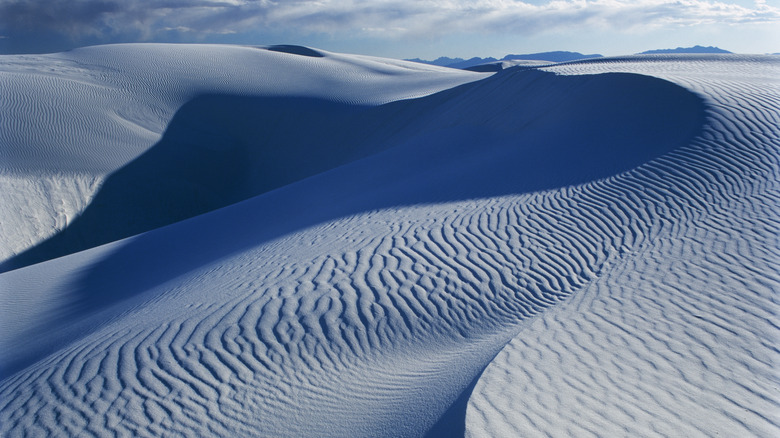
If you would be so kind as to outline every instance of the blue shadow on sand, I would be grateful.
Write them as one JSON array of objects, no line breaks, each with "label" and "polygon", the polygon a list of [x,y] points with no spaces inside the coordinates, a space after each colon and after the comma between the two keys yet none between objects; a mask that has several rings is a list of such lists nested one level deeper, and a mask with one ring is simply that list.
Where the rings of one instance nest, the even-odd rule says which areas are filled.
[{"label": "blue shadow on sand", "polygon": [[[535,70],[508,69],[482,80],[425,97],[370,107],[314,99],[206,95],[195,98],[178,110],[160,141],[147,152],[109,177],[89,207],[66,230],[0,266],[0,272],[18,268],[135,235],[87,268],[77,280],[78,302],[66,314],[82,315],[107,308],[196,269],[240,253],[267,241],[319,223],[371,210],[532,192],[585,183],[627,171],[690,142],[702,130],[706,118],[703,99],[680,87],[660,79],[632,74],[561,76]],[[470,387],[447,414],[447,418],[463,415]],[[462,426],[442,421],[431,433],[437,432],[462,434]],[[13,367],[18,369],[42,357],[43,353]]]}]

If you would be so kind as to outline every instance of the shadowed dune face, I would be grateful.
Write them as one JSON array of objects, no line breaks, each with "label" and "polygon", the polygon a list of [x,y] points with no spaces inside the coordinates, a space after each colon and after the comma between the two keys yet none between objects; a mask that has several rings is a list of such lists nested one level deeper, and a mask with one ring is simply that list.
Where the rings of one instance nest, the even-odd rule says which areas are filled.
[{"label": "shadowed dune face", "polygon": [[[30,338],[23,331],[0,358],[0,371],[20,370],[0,382],[0,430],[30,434],[63,431],[72,435],[297,436],[416,436],[503,435],[566,434],[565,430],[622,435],[685,430],[694,435],[775,436],[758,428],[771,423],[774,350],[765,341],[777,332],[772,320],[773,279],[759,273],[773,271],[778,199],[770,189],[776,170],[777,87],[766,93],[768,68],[752,89],[735,80],[730,65],[663,62],[650,65],[608,65],[607,69],[660,74],[707,97],[707,122],[702,124],[702,100],[668,83],[639,75],[559,77],[537,72],[506,72],[483,82],[422,99],[371,108],[341,106],[314,100],[298,101],[288,119],[255,117],[255,124],[220,115],[239,109],[274,118],[283,111],[261,112],[265,101],[203,96],[188,116],[183,109],[165,136],[184,138],[187,146],[168,144],[179,166],[188,154],[196,165],[235,170],[225,194],[257,190],[279,165],[290,164],[299,178],[251,199],[113,244],[0,276],[16,296],[45,292],[20,303],[62,297],[33,316],[51,311]],[[218,147],[242,152],[242,164],[211,153]],[[513,338],[522,357],[497,353]],[[530,417],[531,431],[502,427]],[[212,134],[229,133],[232,140],[214,144]],[[474,423],[475,405],[491,427]],[[575,75],[602,65],[590,65],[570,67]],[[691,419],[715,427],[687,428]],[[500,398],[473,404],[486,393]],[[494,378],[521,374],[512,383]],[[756,70],[760,63],[745,63],[745,70]],[[256,140],[242,147],[242,137]]]},{"label": "shadowed dune face", "polygon": [[[216,95],[200,96],[179,109],[159,144],[109,178],[86,211],[62,232],[4,264],[5,271],[90,248],[198,215],[330,170],[323,197],[335,205],[328,209],[331,218],[377,208],[485,197],[549,189],[610,176],[632,168],[688,142],[702,128],[704,107],[700,98],[678,86],[659,79],[631,74],[608,74],[588,76],[557,76],[547,72],[508,70],[484,80],[418,99],[395,102],[377,107],[363,107],[316,99],[298,98],[252,98]],[[283,233],[328,219],[315,214],[298,217],[276,231]],[[357,160],[366,161],[355,171],[338,167]],[[89,296],[90,306],[102,303],[105,298]],[[122,294],[113,294],[111,300],[121,299]],[[285,213],[269,210],[269,216]],[[289,204],[280,209],[300,208]]]},{"label": "shadowed dune face", "polygon": [[298,55],[310,57],[324,57],[321,53],[313,49],[307,47],[294,45],[275,45],[267,47],[267,50],[278,52]]}]

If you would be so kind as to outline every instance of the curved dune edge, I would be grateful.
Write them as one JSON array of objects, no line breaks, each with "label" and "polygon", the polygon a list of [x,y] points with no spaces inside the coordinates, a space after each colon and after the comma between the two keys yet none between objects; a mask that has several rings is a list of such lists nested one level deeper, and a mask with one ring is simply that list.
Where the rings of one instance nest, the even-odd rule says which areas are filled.
[{"label": "curved dune edge", "polygon": [[[234,256],[290,233],[332,220],[396,206],[449,202],[463,198],[488,198],[515,193],[533,193],[605,176],[631,168],[686,143],[700,125],[701,100],[681,88],[656,79],[635,75],[600,75],[569,79],[544,73],[517,71],[413,101],[404,101],[363,111],[356,119],[369,127],[384,126],[373,140],[357,145],[369,151],[347,148],[347,154],[373,154],[364,159],[269,193],[200,223],[193,239],[190,225],[131,240],[107,257],[96,258],[63,286],[69,304],[59,306],[57,317],[65,326],[226,257]],[[187,206],[191,192],[170,192],[169,187],[217,186],[221,180],[237,180],[234,162],[216,167],[212,143],[194,144],[204,130],[233,134],[243,132],[239,124],[209,125],[215,114],[225,118],[225,108],[241,108],[240,115],[250,113],[255,100],[220,96],[199,106],[168,131],[188,133],[185,139],[161,143],[109,179],[86,212],[69,227],[77,237],[100,237],[100,229],[120,229],[146,219],[165,225],[166,218],[156,214],[176,213],[179,205]],[[590,276],[609,255],[585,255],[592,250],[582,249],[576,254],[566,254],[569,274],[563,281],[554,278],[557,267],[534,268],[552,272],[535,274],[510,288],[531,289],[524,307],[541,308],[553,302],[535,296],[565,294],[564,290]],[[11,369],[39,358],[58,335],[43,334],[46,342],[22,348],[36,353],[7,355],[3,363],[16,363]],[[294,166],[312,142],[306,135],[301,142],[281,145],[292,151],[284,166]],[[583,218],[589,235],[610,229],[597,224],[603,220],[622,222],[608,217],[598,220]],[[26,338],[10,328],[4,338],[16,344],[26,344]],[[229,201],[236,190],[230,185],[216,196],[218,202]],[[218,175],[202,177],[193,167],[216,169]],[[268,114],[268,99],[260,99],[259,114]],[[503,252],[528,243],[524,241],[501,246]],[[316,119],[317,110],[311,111],[315,125],[329,127]],[[582,246],[603,237],[585,237]],[[346,119],[357,125],[354,113],[349,112]],[[284,126],[280,129],[283,139],[291,135]],[[261,129],[245,135],[268,132],[261,122]],[[338,136],[332,147],[344,146]],[[206,126],[191,136],[194,126]],[[257,165],[272,170],[274,163]],[[179,174],[201,178],[187,180]],[[583,240],[582,235],[563,239]],[[26,278],[22,273],[7,278]],[[337,131],[346,125],[334,123]],[[474,119],[475,112],[486,120]],[[289,117],[299,124],[304,119]],[[465,252],[474,244],[466,242]]]},{"label": "curved dune edge", "polygon": [[609,274],[598,278],[564,304],[534,320],[505,347],[484,371],[469,400],[466,418],[467,436],[593,436],[778,436],[779,403],[775,385],[780,357],[773,346],[778,336],[775,324],[778,262],[775,243],[779,233],[777,180],[780,145],[776,130],[780,105],[777,78],[780,64],[772,57],[698,57],[687,59],[647,57],[549,68],[554,71],[577,74],[601,71],[626,71],[655,74],[688,87],[705,96],[713,108],[704,134],[691,145],[673,152],[612,184],[608,191],[632,200],[649,223],[649,238],[627,256],[610,265]]},{"label": "curved dune edge", "polygon": [[[402,206],[342,216],[339,203],[322,195],[332,188],[355,186],[345,175],[376,175],[381,163],[409,163],[408,154],[435,137],[430,135],[345,166],[343,172],[329,172],[218,211],[123,241],[0,275],[0,281],[28,301],[59,300],[42,321],[63,323],[60,340],[75,340],[65,348],[47,345],[41,329],[33,327],[9,351],[23,351],[21,342],[40,341],[28,354],[52,353],[0,382],[0,429],[13,432],[101,435],[109,431],[139,435],[184,434],[302,436],[416,436],[432,430],[487,363],[527,322],[533,327],[536,316],[580,290],[597,287],[646,248],[689,222],[667,215],[669,210],[643,208],[648,202],[671,194],[633,183],[639,176],[658,184],[657,163],[674,162],[689,152],[672,152],[626,173],[577,185],[507,193],[464,201],[447,198],[449,184],[466,169],[493,169],[499,154],[484,163],[465,160],[421,178],[414,165],[395,187],[377,179],[384,192],[353,193],[352,201],[370,205],[379,193]],[[403,206],[420,183],[449,202]],[[697,190],[672,191],[679,204],[695,203]],[[318,211],[325,222],[301,225],[300,216]],[[501,187],[503,174],[482,172]],[[123,301],[102,301],[109,291]]]},{"label": "curved dune edge", "polygon": [[[341,170],[341,179],[359,185],[357,197],[404,179],[418,179],[418,188],[392,189],[393,193],[343,209],[341,216],[372,209],[539,191],[590,181],[623,172],[687,143],[702,128],[704,108],[698,97],[668,82],[649,77],[625,74],[606,74],[591,76],[556,76],[547,72],[514,70],[424,97],[374,106],[350,105],[319,98],[299,97],[250,97],[225,94],[201,95],[187,102],[176,112],[160,140],[141,155],[110,175],[82,213],[55,235],[0,265],[0,270],[10,270],[62,256],[154,229],[238,202],[346,164],[384,152],[383,161],[366,164],[376,168],[373,182]],[[332,187],[330,198],[336,192],[345,197],[355,196],[355,188]]]},{"label": "curved dune edge", "polygon": [[298,96],[346,105],[374,106],[397,100],[423,96],[485,77],[485,75],[394,60],[318,51],[322,58],[241,46],[182,44],[118,44],[83,48],[63,53],[44,55],[5,55],[0,58],[0,88],[4,91],[0,125],[0,216],[4,229],[14,229],[15,233],[0,233],[0,262],[36,245],[64,229],[83,212],[107,177],[143,154],[158,142],[177,111],[185,104],[202,95],[220,95],[259,99]]}]

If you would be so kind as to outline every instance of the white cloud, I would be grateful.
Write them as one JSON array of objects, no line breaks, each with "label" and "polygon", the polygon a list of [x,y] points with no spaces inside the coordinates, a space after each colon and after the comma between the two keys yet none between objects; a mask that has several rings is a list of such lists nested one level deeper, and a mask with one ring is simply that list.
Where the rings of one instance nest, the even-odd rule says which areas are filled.
[{"label": "white cloud", "polygon": [[436,36],[456,33],[511,34],[527,35],[564,30],[621,30],[666,27],[670,28],[712,24],[772,23],[780,21],[780,9],[759,0],[751,7],[725,1],[685,0],[553,0],[548,2],[501,0],[403,0],[399,1],[323,0],[196,0],[192,1],[176,0],[0,0],[0,32],[6,35],[41,31],[69,36],[76,40],[83,36],[148,40],[177,30],[188,35],[204,38],[214,34],[291,32],[300,35],[320,33],[344,35],[367,35],[386,37]]}]

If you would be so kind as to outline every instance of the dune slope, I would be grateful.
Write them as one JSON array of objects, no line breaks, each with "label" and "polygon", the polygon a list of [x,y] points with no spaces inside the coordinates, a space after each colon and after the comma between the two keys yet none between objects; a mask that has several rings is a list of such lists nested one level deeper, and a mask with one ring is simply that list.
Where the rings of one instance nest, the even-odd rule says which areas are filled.
[{"label": "dune slope", "polygon": [[[391,199],[378,198],[369,205],[355,204],[351,213],[370,208],[527,192],[583,182],[624,171],[688,142],[703,123],[703,106],[696,96],[668,82],[634,75],[560,76],[538,71],[512,71],[425,97],[377,106],[358,106],[298,97],[281,98],[202,95],[185,104],[174,116],[160,141],[140,156],[112,174],[94,196],[89,206],[58,234],[7,261],[0,268],[8,270],[47,260],[127,237],[219,208],[392,148],[404,148],[388,153],[374,172],[384,172],[386,181],[401,179],[402,172],[414,178],[444,172],[438,182],[420,181],[418,189],[401,191]],[[342,197],[355,191],[341,187]]]},{"label": "dune slope", "polygon": [[[253,175],[216,192],[227,194],[264,187],[260,196],[123,240],[0,274],[1,342],[0,429],[5,434],[91,435],[430,436],[586,433],[674,434],[669,424],[695,434],[717,430],[772,435],[777,404],[768,389],[775,380],[772,316],[777,228],[777,63],[767,57],[633,57],[568,64],[537,71],[510,70],[419,99],[365,103],[349,80],[337,87],[350,107],[346,115],[331,111],[304,118],[340,139],[322,135],[317,144],[345,145],[341,132],[357,136],[343,158],[320,167],[293,153],[280,160],[301,172],[296,181],[268,183]],[[159,181],[180,180],[175,157],[188,149],[165,141],[182,116],[220,134],[237,130],[234,118],[221,121],[204,109],[243,103],[262,113],[266,103],[225,93],[215,101],[194,100],[196,113],[179,112],[155,146],[117,170],[93,197],[114,205],[127,198],[126,182],[148,174]],[[213,178],[196,171],[184,181],[211,187],[234,168],[228,164]],[[311,52],[280,46],[266,52],[318,61]],[[143,208],[170,198],[143,189],[136,192]],[[311,134],[295,134],[297,149],[307,152]],[[109,218],[91,202],[82,217]],[[724,335],[735,347],[727,351],[715,345]],[[144,45],[113,49],[144,54]],[[214,162],[208,151],[189,160]]]},{"label": "dune slope", "polygon": [[709,108],[706,129],[695,141],[617,180],[603,183],[604,200],[619,196],[642,227],[648,238],[610,266],[609,273],[586,286],[564,305],[540,317],[522,331],[501,351],[483,374],[469,402],[467,412],[468,436],[530,436],[539,434],[582,436],[777,436],[780,432],[780,402],[776,388],[778,377],[778,332],[776,322],[780,264],[777,241],[780,234],[778,176],[780,101],[777,60],[771,57],[636,57],[548,68],[566,74],[624,71],[653,74],[681,84],[706,97]]},{"label": "dune slope", "polygon": [[[213,95],[249,100],[302,100],[332,107],[374,106],[396,100],[422,96],[485,77],[480,75],[392,60],[308,50],[320,56],[286,46],[263,48],[228,46],[150,44],[141,45],[126,44],[83,48],[60,54],[3,56],[0,62],[0,87],[3,91],[0,108],[0,217],[3,228],[15,231],[0,233],[0,262],[33,247],[63,230],[82,214],[107,178],[161,143],[170,142],[170,138],[163,138],[177,113]],[[229,149],[235,138],[222,135],[216,142],[208,125],[219,124],[219,119],[200,126],[191,118],[198,131],[187,135],[173,134],[176,140],[189,141],[194,138],[214,149]],[[48,252],[43,256],[33,257],[24,265],[92,246],[95,242],[79,242],[76,248]],[[232,127],[252,124],[237,110],[231,110],[221,116],[235,118]],[[172,175],[205,171],[197,167],[171,170]],[[298,107],[299,111],[317,112],[317,108]],[[15,263],[1,269],[8,270],[21,264]],[[91,234],[102,236],[102,227]],[[112,239],[96,239],[102,244]],[[234,195],[223,206],[237,199]],[[267,126],[272,121],[259,120]]]}]

